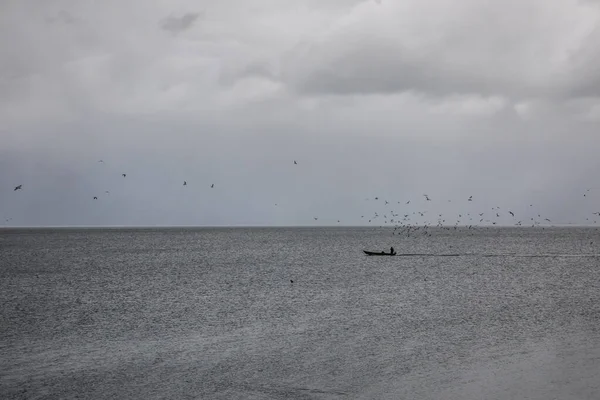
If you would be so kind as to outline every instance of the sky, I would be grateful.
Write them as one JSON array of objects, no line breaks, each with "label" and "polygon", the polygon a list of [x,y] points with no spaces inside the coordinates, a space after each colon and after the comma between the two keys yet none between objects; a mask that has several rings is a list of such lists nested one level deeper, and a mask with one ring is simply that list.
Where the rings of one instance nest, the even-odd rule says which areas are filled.
[{"label": "sky", "polygon": [[269,0],[172,1],[2,0],[0,4],[0,226],[144,225],[316,225],[359,225],[378,214],[428,212],[418,222],[433,222],[440,213],[454,223],[458,214],[492,213],[492,208],[500,207],[499,225],[535,218],[541,222],[592,224],[600,203],[600,0],[507,0],[503,1],[455,0],[300,0],[293,2]]}]

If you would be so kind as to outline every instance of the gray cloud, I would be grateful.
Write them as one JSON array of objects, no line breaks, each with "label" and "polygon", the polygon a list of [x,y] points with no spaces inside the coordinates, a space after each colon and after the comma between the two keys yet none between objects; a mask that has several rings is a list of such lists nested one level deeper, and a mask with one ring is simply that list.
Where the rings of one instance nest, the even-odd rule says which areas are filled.
[{"label": "gray cloud", "polygon": [[76,18],[68,12],[64,10],[60,10],[57,14],[56,16],[48,17],[45,19],[50,23],[61,23],[70,25],[75,23],[79,20]]},{"label": "gray cloud", "polygon": [[290,52],[286,59],[285,78],[301,93],[315,94],[388,93],[415,91],[437,95],[473,93],[514,97],[543,96],[562,98],[574,95],[597,95],[598,59],[600,55],[600,37],[598,33],[598,8],[566,0],[557,2],[555,9],[547,10],[546,3],[538,1],[511,1],[484,5],[475,1],[462,2],[460,6],[443,1],[434,2],[438,7],[428,3],[408,2],[404,4],[386,3],[380,6],[367,2],[358,6],[339,23],[323,36],[307,41]]},{"label": "gray cloud", "polygon": [[163,21],[161,25],[162,29],[169,31],[176,34],[184,31],[189,29],[198,19],[202,15],[199,13],[187,13],[180,17],[175,17],[171,16],[167,18]]}]

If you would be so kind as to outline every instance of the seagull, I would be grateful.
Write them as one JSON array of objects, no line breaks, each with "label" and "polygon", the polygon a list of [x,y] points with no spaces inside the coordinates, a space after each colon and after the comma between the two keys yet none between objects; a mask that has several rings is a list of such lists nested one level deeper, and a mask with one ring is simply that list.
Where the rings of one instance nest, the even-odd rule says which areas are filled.
[{"label": "seagull", "polygon": [[214,184],[215,183],[211,184],[211,188],[214,188]]},{"label": "seagull", "polygon": [[297,163],[294,159],[294,165],[297,165]]},{"label": "seagull", "polygon": [[405,204],[409,204],[410,202],[410,200],[405,203]]},{"label": "seagull", "polygon": [[509,211],[509,215],[510,214],[514,217],[515,216],[513,212],[511,211]]},{"label": "seagull", "polygon": [[187,184],[186,180],[185,182],[184,180],[183,186],[186,186]]},{"label": "seagull", "polygon": [[22,190],[22,185],[19,185],[15,187],[14,191],[21,190]]},{"label": "seagull", "polygon": [[111,193],[109,191],[105,191],[106,195],[107,194]]},{"label": "seagull", "polygon": [[318,217],[314,217],[314,220],[318,220]]},{"label": "seagull", "polygon": [[97,161],[100,163],[104,163],[104,161],[102,160]]},{"label": "seagull", "polygon": [[471,195],[468,199],[468,201],[472,201],[472,197]]},{"label": "seagull", "polygon": [[124,177],[126,177],[126,174],[124,173],[121,175]]},{"label": "seagull", "polygon": [[93,198],[93,200],[97,200],[98,199],[95,195]]},{"label": "seagull", "polygon": [[430,199],[427,194],[422,195],[425,197],[427,201],[430,201]]}]

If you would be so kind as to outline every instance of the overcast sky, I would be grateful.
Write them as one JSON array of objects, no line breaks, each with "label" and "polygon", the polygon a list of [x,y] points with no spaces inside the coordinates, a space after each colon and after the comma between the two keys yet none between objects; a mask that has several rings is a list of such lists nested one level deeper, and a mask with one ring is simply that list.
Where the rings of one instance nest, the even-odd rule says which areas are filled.
[{"label": "overcast sky", "polygon": [[[77,0],[1,0],[0,13],[0,225],[278,225],[362,223],[376,211],[402,214],[428,210],[429,222],[438,214],[491,212],[491,207],[514,210],[517,219],[528,219],[538,213],[558,223],[590,223],[600,207],[600,1],[590,0],[394,0],[367,1],[345,0],[221,0],[217,1]],[[377,196],[392,203],[386,207],[372,200]],[[504,213],[502,223],[515,222]]]}]

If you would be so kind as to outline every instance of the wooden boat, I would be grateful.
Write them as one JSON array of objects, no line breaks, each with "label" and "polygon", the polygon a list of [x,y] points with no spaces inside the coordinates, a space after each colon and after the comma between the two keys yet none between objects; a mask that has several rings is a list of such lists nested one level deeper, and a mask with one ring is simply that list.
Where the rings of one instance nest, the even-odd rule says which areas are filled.
[{"label": "wooden boat", "polygon": [[368,256],[395,256],[396,254],[396,252],[392,253],[387,253],[382,251],[380,252],[374,252],[363,250],[364,253]]}]

